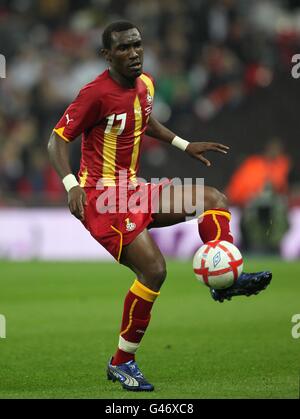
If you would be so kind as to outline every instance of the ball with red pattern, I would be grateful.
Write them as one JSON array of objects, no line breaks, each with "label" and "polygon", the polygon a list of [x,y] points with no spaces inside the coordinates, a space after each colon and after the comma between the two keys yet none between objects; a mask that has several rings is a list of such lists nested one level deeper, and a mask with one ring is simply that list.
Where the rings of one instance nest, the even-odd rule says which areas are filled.
[{"label": "ball with red pattern", "polygon": [[197,279],[204,284],[212,288],[219,289],[224,289],[230,287],[238,278],[242,272],[243,268],[243,258],[238,248],[231,243],[223,240],[215,240],[217,241],[212,241],[205,244],[196,252],[193,261],[193,268]]}]

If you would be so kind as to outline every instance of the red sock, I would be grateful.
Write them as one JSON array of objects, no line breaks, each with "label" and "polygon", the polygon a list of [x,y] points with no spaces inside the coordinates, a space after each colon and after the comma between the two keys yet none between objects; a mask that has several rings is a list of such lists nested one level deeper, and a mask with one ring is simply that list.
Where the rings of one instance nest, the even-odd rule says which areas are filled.
[{"label": "red sock", "polygon": [[130,289],[125,299],[123,315],[120,335],[118,349],[113,357],[112,364],[116,365],[130,361],[135,359],[135,354],[150,322],[151,315],[150,313],[154,302],[159,293],[152,291],[136,280]]},{"label": "red sock", "polygon": [[212,209],[204,212],[199,218],[198,226],[199,234],[204,244],[205,243],[214,240],[224,240],[233,243],[233,237],[230,231],[230,225],[231,213],[226,209],[220,208]]}]

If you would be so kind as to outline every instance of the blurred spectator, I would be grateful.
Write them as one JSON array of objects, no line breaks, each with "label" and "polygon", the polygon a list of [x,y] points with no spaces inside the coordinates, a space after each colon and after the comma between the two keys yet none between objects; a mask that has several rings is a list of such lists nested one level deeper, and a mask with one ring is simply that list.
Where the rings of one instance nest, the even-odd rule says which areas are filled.
[{"label": "blurred spectator", "polygon": [[290,167],[290,159],[283,152],[282,142],[277,137],[266,144],[264,152],[260,154],[249,156],[238,168],[233,175],[227,188],[227,194],[229,199],[232,204],[242,207],[248,206],[250,202],[262,195],[266,189],[271,189],[277,194],[286,194],[288,189],[288,178]]},{"label": "blurred spectator", "polygon": [[300,166],[299,161],[300,160],[296,159],[293,165],[289,175],[289,208],[296,207],[296,206],[300,207]]},{"label": "blurred spectator", "polygon": [[281,139],[274,138],[266,144],[264,151],[261,155],[253,155],[248,157],[238,168],[233,175],[227,188],[227,195],[231,204],[240,207],[243,212],[241,221],[244,249],[255,252],[275,252],[279,250],[279,245],[282,238],[288,227],[287,214],[287,205],[288,179],[290,168],[290,160],[288,156],[284,154]]},{"label": "blurred spectator", "polygon": [[[56,204],[65,200],[64,191],[51,181],[52,173],[42,156],[52,128],[82,86],[102,72],[106,65],[100,54],[102,29],[113,20],[126,19],[134,21],[142,30],[145,49],[145,69],[154,75],[156,82],[155,115],[170,127],[194,138],[198,135],[194,128],[208,123],[228,108],[238,109],[256,90],[271,86],[277,75],[282,71],[290,72],[290,58],[293,53],[299,53],[300,43],[300,9],[294,0],[262,0],[249,2],[245,0],[65,0],[58,1],[34,0],[3,0],[0,5],[0,52],[7,57],[7,78],[0,81],[0,145],[1,149],[0,166],[0,194],[2,203]],[[172,165],[172,152],[166,153],[161,144],[150,144],[144,148],[146,162],[156,169]],[[74,152],[75,166],[79,153]]]}]

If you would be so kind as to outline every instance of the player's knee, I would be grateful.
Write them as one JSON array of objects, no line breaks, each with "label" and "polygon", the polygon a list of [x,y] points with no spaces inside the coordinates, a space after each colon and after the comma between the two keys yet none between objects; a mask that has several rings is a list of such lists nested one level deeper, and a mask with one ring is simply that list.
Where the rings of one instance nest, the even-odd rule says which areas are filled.
[{"label": "player's knee", "polygon": [[158,291],[160,289],[166,278],[167,274],[165,261],[163,260],[161,261],[157,261],[148,266],[146,271],[144,272],[143,277],[146,286],[147,286],[154,291]]},{"label": "player's knee", "polygon": [[205,210],[208,210],[212,208],[228,208],[228,201],[226,195],[225,195],[217,189],[212,187],[207,187],[205,193]]}]

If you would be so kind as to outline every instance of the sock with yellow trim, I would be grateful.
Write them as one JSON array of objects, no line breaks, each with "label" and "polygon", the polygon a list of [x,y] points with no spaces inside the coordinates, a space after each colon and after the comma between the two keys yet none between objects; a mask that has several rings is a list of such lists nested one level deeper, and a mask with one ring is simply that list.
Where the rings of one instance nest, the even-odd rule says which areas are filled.
[{"label": "sock with yellow trim", "polygon": [[229,242],[233,243],[233,237],[230,231],[230,225],[231,213],[226,209],[220,208],[212,209],[204,212],[199,218],[198,226],[199,234],[204,244],[205,243],[214,240],[225,240]]},{"label": "sock with yellow trim", "polygon": [[114,356],[111,364],[116,365],[121,364],[135,359],[135,352],[136,352],[149,324],[151,317],[151,310],[155,300],[160,293],[152,291],[137,280],[136,279],[125,298],[122,322],[118,348]]}]

